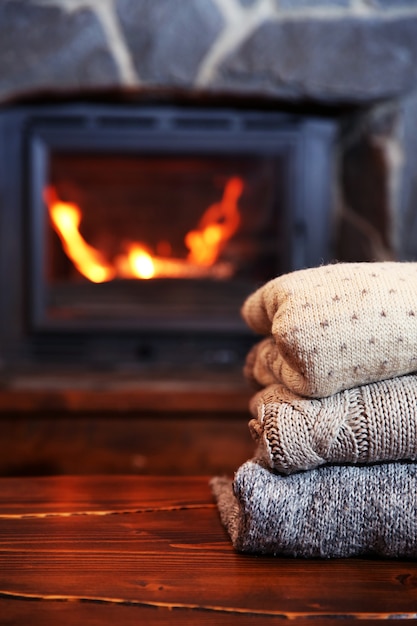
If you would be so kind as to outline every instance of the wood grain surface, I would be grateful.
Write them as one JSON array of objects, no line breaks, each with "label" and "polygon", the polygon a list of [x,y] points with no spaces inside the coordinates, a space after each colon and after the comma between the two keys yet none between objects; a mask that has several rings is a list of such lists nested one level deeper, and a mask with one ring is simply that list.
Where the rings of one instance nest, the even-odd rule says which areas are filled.
[{"label": "wood grain surface", "polygon": [[417,563],[376,559],[308,560],[241,555],[234,551],[219,519],[206,477],[80,477],[0,478],[0,624],[60,625],[73,624],[238,624],[242,625],[282,623],[293,619],[298,624],[329,624],[357,620],[362,624],[374,624],[390,618],[409,620],[417,618]]}]

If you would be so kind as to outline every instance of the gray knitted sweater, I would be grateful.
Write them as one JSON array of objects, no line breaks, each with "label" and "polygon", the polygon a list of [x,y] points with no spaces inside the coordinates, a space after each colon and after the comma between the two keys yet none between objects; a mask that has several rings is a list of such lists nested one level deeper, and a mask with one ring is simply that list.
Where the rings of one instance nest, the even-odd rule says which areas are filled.
[{"label": "gray knitted sweater", "polygon": [[217,501],[222,521],[229,533],[234,546],[238,551],[301,557],[346,557],[368,554],[377,554],[389,557],[417,557],[417,465],[413,463],[399,462],[365,466],[328,466],[287,476],[276,474],[255,461],[247,461],[236,473],[234,483],[226,478],[215,478],[210,482]]}]

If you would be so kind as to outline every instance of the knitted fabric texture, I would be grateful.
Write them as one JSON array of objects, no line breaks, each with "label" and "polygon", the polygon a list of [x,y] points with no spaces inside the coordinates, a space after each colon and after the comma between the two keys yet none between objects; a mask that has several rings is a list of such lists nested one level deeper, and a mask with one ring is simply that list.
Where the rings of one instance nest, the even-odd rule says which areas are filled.
[{"label": "knitted fabric texture", "polygon": [[389,557],[417,557],[417,465],[404,463],[381,464],[362,467],[352,466],[326,466],[318,469],[286,476],[275,474],[257,462],[247,461],[236,473],[234,483],[226,478],[213,478],[210,484],[216,498],[221,519],[229,533],[234,546],[237,551],[299,557],[346,557],[369,554],[377,554]]},{"label": "knitted fabric texture", "polygon": [[310,399],[299,396],[278,384],[268,387],[254,396],[249,405],[254,418],[249,423],[251,434],[259,445],[258,454],[268,466],[282,473],[291,473],[295,471],[312,469],[326,463],[357,463],[366,464],[380,461],[403,460],[415,460],[417,456],[417,374],[399,377],[346,390],[322,399]]},{"label": "knitted fabric texture", "polygon": [[[281,276],[269,282],[249,296],[242,308],[242,317],[255,332],[272,336],[273,340],[258,349],[261,362],[256,372],[256,350],[250,357],[246,367],[246,374],[263,385],[279,381],[296,393],[310,397],[324,397],[352,387],[417,371],[417,263],[384,262],[380,263],[343,263],[302,270]],[[259,376],[259,368],[263,369],[265,376]]]}]

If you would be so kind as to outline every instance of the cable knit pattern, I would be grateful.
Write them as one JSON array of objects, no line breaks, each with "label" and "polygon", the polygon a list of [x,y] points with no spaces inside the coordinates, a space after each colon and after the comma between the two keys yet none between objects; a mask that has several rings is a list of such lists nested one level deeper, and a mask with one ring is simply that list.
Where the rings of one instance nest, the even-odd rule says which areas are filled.
[{"label": "cable knit pattern", "polygon": [[276,474],[265,468],[259,462],[247,461],[236,473],[234,483],[226,478],[215,478],[210,482],[217,501],[221,518],[230,535],[233,545],[238,551],[300,557],[346,557],[369,554],[377,554],[389,557],[417,557],[417,465],[399,462],[365,466],[326,466],[318,469],[286,476]]},{"label": "cable knit pattern", "polygon": [[258,454],[268,466],[282,473],[288,474],[296,471],[312,469],[324,464],[356,463],[367,464],[376,462],[408,459],[417,460],[417,375],[407,375],[343,391],[323,399],[310,399],[299,396],[278,384],[270,386],[256,394],[250,401],[251,414],[255,417],[249,423],[251,434],[259,444]]},{"label": "cable knit pattern", "polygon": [[249,356],[246,365],[246,375],[263,385],[279,382],[298,394],[309,397],[325,397],[345,389],[417,371],[417,263],[384,262],[380,263],[343,263],[302,270],[281,276],[267,283],[248,298],[242,308],[243,318],[255,332],[271,336],[265,341],[260,343]]}]

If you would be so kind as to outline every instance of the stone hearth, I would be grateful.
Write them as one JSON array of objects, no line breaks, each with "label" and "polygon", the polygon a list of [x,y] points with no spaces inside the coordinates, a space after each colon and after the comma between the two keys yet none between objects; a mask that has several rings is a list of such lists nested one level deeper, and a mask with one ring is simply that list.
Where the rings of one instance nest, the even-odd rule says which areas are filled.
[{"label": "stone hearth", "polygon": [[26,100],[77,99],[133,99],[137,101],[190,99],[207,104],[226,100],[235,103],[250,101],[262,107],[296,109],[339,118],[340,138],[335,150],[335,257],[342,260],[361,260],[391,258],[417,259],[416,229],[417,176],[413,166],[417,150],[417,133],[414,122],[417,111],[417,8],[413,0],[170,0],[6,0],[0,6],[0,106],[7,107]]}]

